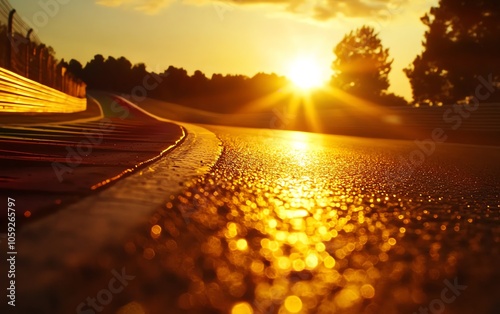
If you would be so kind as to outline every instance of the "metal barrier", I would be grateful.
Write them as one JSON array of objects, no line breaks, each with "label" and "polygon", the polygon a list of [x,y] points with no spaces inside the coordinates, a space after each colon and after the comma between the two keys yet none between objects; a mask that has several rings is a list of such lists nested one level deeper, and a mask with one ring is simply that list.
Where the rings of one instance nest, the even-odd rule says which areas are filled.
[{"label": "metal barrier", "polygon": [[82,98],[74,97],[29,79],[5,69],[0,68],[0,112],[35,112],[69,113],[82,111],[86,109],[86,98]]}]

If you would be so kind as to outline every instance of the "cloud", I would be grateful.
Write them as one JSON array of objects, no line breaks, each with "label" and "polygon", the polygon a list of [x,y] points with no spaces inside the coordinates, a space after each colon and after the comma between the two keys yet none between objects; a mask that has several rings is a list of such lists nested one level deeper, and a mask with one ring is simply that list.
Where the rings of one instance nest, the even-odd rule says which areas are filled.
[{"label": "cloud", "polygon": [[151,14],[156,13],[173,2],[178,1],[190,4],[218,4],[225,3],[231,6],[247,6],[261,4],[273,5],[279,10],[286,11],[291,13],[310,17],[321,21],[332,19],[339,16],[361,18],[385,16],[396,13],[400,7],[408,2],[408,0],[291,0],[289,1],[283,0],[185,0],[95,0],[98,4],[111,7],[123,7],[140,11]]},{"label": "cloud", "polygon": [[280,7],[289,12],[302,15],[307,15],[318,20],[328,20],[339,16],[355,18],[380,17],[386,16],[390,14],[397,14],[401,7],[409,1],[407,0],[292,0],[288,1],[282,0],[221,0],[232,5],[272,4]]},{"label": "cloud", "polygon": [[314,8],[314,16],[316,19],[325,20],[336,17],[340,14],[346,17],[356,17],[360,18],[367,17],[381,17],[398,11],[403,4],[407,2],[406,0],[350,0],[328,0],[321,3],[317,2],[318,3]]},{"label": "cloud", "polygon": [[96,0],[97,4],[109,7],[122,7],[126,9],[130,9],[146,13],[147,14],[155,14],[159,12],[162,8],[166,7],[171,3],[176,0]]}]

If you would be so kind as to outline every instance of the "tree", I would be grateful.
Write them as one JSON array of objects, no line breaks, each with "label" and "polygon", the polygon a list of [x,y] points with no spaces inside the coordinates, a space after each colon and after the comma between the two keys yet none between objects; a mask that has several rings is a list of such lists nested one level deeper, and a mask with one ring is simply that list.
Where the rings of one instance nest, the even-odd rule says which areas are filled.
[{"label": "tree", "polygon": [[389,55],[389,49],[384,49],[378,35],[372,27],[364,26],[347,34],[337,45],[334,50],[336,58],[332,65],[335,74],[332,78],[332,85],[355,95],[366,98],[378,98],[383,95],[389,86],[388,75],[391,69],[392,60],[388,61]]},{"label": "tree", "polygon": [[[146,65],[143,63],[139,63],[132,66],[131,70],[129,70],[128,77],[128,84],[129,91],[133,90],[135,86],[139,86],[144,85],[144,79],[150,74],[146,69]],[[153,90],[149,90],[149,93],[152,94]],[[157,77],[157,74],[153,74],[156,75]]]},{"label": "tree", "polygon": [[88,89],[104,89],[108,88],[107,79],[104,67],[104,62],[105,60],[102,54],[96,54],[92,60],[87,63],[83,70],[83,78],[87,85]]},{"label": "tree", "polygon": [[145,68],[145,64],[137,64],[133,66],[129,60],[124,57],[115,58],[109,55],[106,60],[102,55],[98,54],[93,59],[89,61],[83,69],[79,70],[77,69],[82,66],[75,60],[76,64],[71,65],[72,60],[69,65],[74,73],[81,72],[80,78],[81,78],[86,82],[89,89],[97,89],[128,93],[136,86],[139,86],[143,84],[143,79],[148,73]]},{"label": "tree", "polygon": [[80,79],[82,79],[83,72],[83,68],[82,64],[78,61],[74,59],[71,59],[67,65],[67,67],[68,71],[74,75],[76,77]]},{"label": "tree", "polygon": [[500,51],[500,1],[496,0],[440,0],[438,6],[431,8],[429,13],[424,15],[420,20],[428,27],[423,44],[424,50],[405,71],[412,86],[414,102],[431,104],[438,103],[448,104],[473,96],[480,76],[486,77],[493,73],[493,81],[500,81],[500,65],[498,58]]},{"label": "tree", "polygon": [[134,82],[130,82],[130,77],[132,65],[130,61],[123,56],[116,59],[110,55],[104,63],[104,74],[107,78],[108,89],[121,92],[129,92],[134,85]]}]

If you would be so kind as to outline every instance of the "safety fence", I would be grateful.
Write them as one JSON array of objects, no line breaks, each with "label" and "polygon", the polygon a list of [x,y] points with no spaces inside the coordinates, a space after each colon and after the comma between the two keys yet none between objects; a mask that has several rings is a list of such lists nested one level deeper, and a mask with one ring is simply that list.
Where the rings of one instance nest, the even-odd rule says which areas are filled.
[{"label": "safety fence", "polygon": [[10,71],[0,68],[0,112],[47,112],[66,113],[82,111],[86,109],[86,98],[74,97],[60,91],[26,78]]},{"label": "safety fence", "polygon": [[[77,99],[86,99],[86,84],[69,73],[64,64],[56,59],[54,50],[42,43],[38,37],[28,25],[17,15],[15,10],[7,0],[0,0],[0,66],[1,70],[0,85],[0,112],[9,107],[13,109],[12,105],[5,105],[14,99],[21,100],[10,104],[20,103],[29,104],[26,100],[34,95],[50,95],[50,99],[39,98],[40,103],[45,108],[41,111],[56,111],[55,107],[50,109],[47,102],[55,99],[59,100],[69,95],[71,100],[67,105],[82,102]],[[24,111],[35,108],[42,109],[39,105],[34,107],[19,108],[15,111]],[[43,92],[33,94],[35,88],[43,88]],[[65,108],[64,112],[74,112],[76,108]],[[59,95],[57,91],[67,94],[66,96]],[[21,94],[30,89],[29,94]],[[19,86],[12,86],[17,82]],[[51,90],[50,94],[46,90]],[[21,79],[21,77],[29,79]]]}]

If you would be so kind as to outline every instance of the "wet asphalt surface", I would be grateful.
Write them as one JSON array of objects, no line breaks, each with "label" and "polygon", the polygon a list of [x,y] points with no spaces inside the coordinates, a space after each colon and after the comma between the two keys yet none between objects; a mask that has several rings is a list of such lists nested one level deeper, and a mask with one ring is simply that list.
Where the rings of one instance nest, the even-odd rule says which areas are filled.
[{"label": "wet asphalt surface", "polygon": [[[210,173],[195,181],[181,195],[175,195],[150,218],[150,223],[129,237],[120,250],[101,255],[96,263],[86,271],[97,278],[85,295],[95,295],[113,276],[111,269],[123,270],[129,277],[126,288],[114,296],[111,303],[99,310],[114,313],[500,313],[500,220],[500,168],[498,164],[500,148],[441,144],[418,166],[410,167],[401,160],[415,156],[415,143],[408,141],[378,140],[271,130],[256,130],[208,126],[223,141],[224,149],[221,157]],[[87,302],[79,310],[92,309]]]},{"label": "wet asphalt surface", "polygon": [[149,223],[128,236],[120,248],[107,248],[52,288],[51,310],[36,313],[385,313],[500,313],[500,166],[500,149],[495,147],[439,144],[420,161],[416,144],[410,141],[380,140],[295,132],[206,126],[220,138],[224,147],[221,157],[209,173],[190,183],[182,193],[174,195],[150,217]]}]

